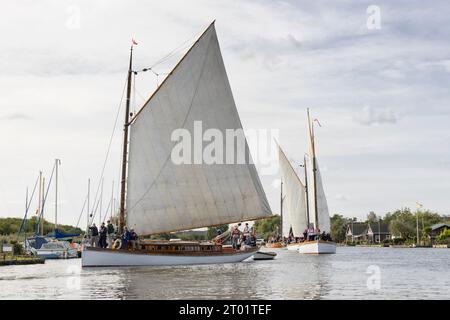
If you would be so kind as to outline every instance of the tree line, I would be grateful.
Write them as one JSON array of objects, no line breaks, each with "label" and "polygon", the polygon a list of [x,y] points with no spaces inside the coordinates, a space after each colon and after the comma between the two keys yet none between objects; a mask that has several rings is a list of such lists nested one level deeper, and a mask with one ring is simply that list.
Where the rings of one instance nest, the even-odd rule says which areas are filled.
[{"label": "tree line", "polygon": [[[431,226],[440,223],[449,222],[450,218],[428,210],[421,210],[414,212],[408,208],[402,208],[386,214],[382,217],[377,215],[373,212],[369,213],[364,221],[359,222],[372,223],[383,223],[387,225],[391,234],[406,241],[416,239],[416,229],[417,215],[419,220],[419,237],[424,238],[428,237],[431,231]],[[346,238],[347,227],[353,222],[358,222],[357,218],[353,217],[352,218],[346,217],[340,214],[334,214],[331,218],[331,235],[335,242],[344,242]],[[266,219],[256,221],[254,226],[259,237],[266,239],[280,231],[281,216],[274,216]]]},{"label": "tree line", "polygon": [[[17,235],[23,220],[24,219],[18,218],[0,218],[0,235],[8,236],[11,235]],[[34,234],[37,229],[38,220],[36,216],[26,220],[25,224],[27,228],[27,234]],[[72,234],[82,233],[83,231],[79,228],[68,225],[58,225],[58,230],[63,233]],[[43,229],[45,235],[53,233],[54,229],[54,223],[44,220]]]}]

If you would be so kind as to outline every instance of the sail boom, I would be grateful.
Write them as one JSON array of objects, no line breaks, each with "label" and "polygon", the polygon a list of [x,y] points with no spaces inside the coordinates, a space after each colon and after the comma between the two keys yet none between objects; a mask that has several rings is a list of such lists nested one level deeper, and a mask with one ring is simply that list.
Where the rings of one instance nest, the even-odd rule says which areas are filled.
[{"label": "sail boom", "polygon": [[162,234],[167,233],[172,233],[190,230],[198,229],[203,228],[218,227],[222,225],[229,224],[233,224],[243,222],[252,221],[256,221],[266,219],[269,217],[256,217],[254,218],[247,218],[244,220],[237,220],[211,225],[205,225],[192,227],[188,228],[184,228],[172,230],[168,230],[156,232],[141,234],[139,235],[142,237],[148,237],[154,235]]}]

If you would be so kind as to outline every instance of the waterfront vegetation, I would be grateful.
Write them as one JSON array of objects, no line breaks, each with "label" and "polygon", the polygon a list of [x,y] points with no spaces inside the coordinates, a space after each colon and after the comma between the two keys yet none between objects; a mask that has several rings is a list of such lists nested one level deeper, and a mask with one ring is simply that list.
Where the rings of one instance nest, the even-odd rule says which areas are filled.
[{"label": "waterfront vegetation", "polygon": [[[450,218],[428,210],[420,210],[414,212],[408,208],[403,208],[388,213],[383,216],[379,216],[373,212],[369,213],[364,221],[358,221],[361,222],[375,224],[379,222],[387,225],[390,233],[394,238],[382,242],[386,245],[393,244],[397,245],[408,244],[413,244],[417,242],[417,219],[419,222],[419,239],[421,243],[428,243],[430,240],[431,226],[440,223],[450,222]],[[331,218],[331,235],[334,240],[339,243],[345,243],[347,229],[350,224],[358,222],[357,217],[349,218],[339,214],[334,214]],[[258,237],[266,239],[277,234],[281,221],[281,216],[275,216],[273,217],[261,220],[255,222],[255,226]],[[450,244],[450,230],[446,230],[434,238],[434,243]],[[349,245],[355,245],[351,243],[346,243]]]},{"label": "waterfront vegetation", "polygon": [[[11,243],[11,241],[23,241],[23,233],[18,239],[18,232],[22,224],[23,219],[19,218],[0,218],[0,240],[2,240],[6,243]],[[84,232],[79,228],[67,225],[58,225],[58,228],[61,233],[72,234],[81,234]],[[35,234],[36,226],[38,221],[36,217],[31,218],[26,220],[25,226],[26,226],[27,235],[30,236]],[[49,234],[53,233],[54,229],[54,224],[50,222],[44,220],[44,234]]]},{"label": "waterfront vegetation", "polygon": [[280,227],[281,223],[281,217],[277,215],[272,217],[256,221],[255,220],[254,227],[258,238],[268,239],[269,237],[274,236],[276,235]]}]

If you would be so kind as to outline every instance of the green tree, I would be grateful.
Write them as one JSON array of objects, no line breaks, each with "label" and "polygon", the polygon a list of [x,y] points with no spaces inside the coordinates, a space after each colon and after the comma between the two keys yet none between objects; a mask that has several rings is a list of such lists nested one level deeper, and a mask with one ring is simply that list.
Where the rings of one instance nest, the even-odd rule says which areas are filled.
[{"label": "green tree", "polygon": [[376,214],[374,213],[376,212],[371,211],[370,212],[367,216],[366,222],[371,224],[374,223],[378,222],[378,218]]},{"label": "green tree", "polygon": [[416,218],[409,208],[405,208],[397,210],[388,217],[389,224],[389,228],[392,234],[399,237],[406,239],[412,239],[416,237]]},{"label": "green tree", "polygon": [[229,226],[228,224],[224,224],[214,227],[208,227],[206,238],[208,239],[212,239],[217,236],[217,234],[219,230],[223,233],[229,230]]},{"label": "green tree", "polygon": [[346,218],[341,215],[337,214],[335,214],[330,218],[331,226],[331,235],[334,241],[337,242],[344,242],[346,238],[346,232],[348,224],[354,219],[350,218]]},{"label": "green tree", "polygon": [[277,215],[276,215],[269,218],[259,220],[254,223],[254,227],[258,238],[262,238],[267,239],[271,236],[276,235],[277,230],[279,230],[281,223],[281,217]]},{"label": "green tree", "polygon": [[442,243],[450,243],[450,229],[445,229],[447,230],[442,231],[437,238],[438,241]]}]

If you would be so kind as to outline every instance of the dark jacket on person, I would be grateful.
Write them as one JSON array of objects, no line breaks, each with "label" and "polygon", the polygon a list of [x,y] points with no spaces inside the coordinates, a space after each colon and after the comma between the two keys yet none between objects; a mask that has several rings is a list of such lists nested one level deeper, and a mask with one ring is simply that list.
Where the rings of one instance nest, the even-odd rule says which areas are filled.
[{"label": "dark jacket on person", "polygon": [[99,235],[98,228],[96,226],[91,226],[93,227],[90,227],[92,237],[93,236],[97,236]]},{"label": "dark jacket on person", "polygon": [[134,232],[130,232],[130,240],[137,240],[138,238],[138,234],[137,236],[136,232],[132,231]]},{"label": "dark jacket on person", "polygon": [[128,231],[124,231],[122,235],[122,240],[129,241],[131,237],[131,233]]},{"label": "dark jacket on person", "polygon": [[110,236],[110,234],[114,234],[115,230],[113,224],[109,223],[107,226],[107,232]]},{"label": "dark jacket on person", "polygon": [[101,226],[100,229],[99,234],[100,232],[100,237],[105,238],[106,238],[107,234],[107,228],[105,226]]}]

